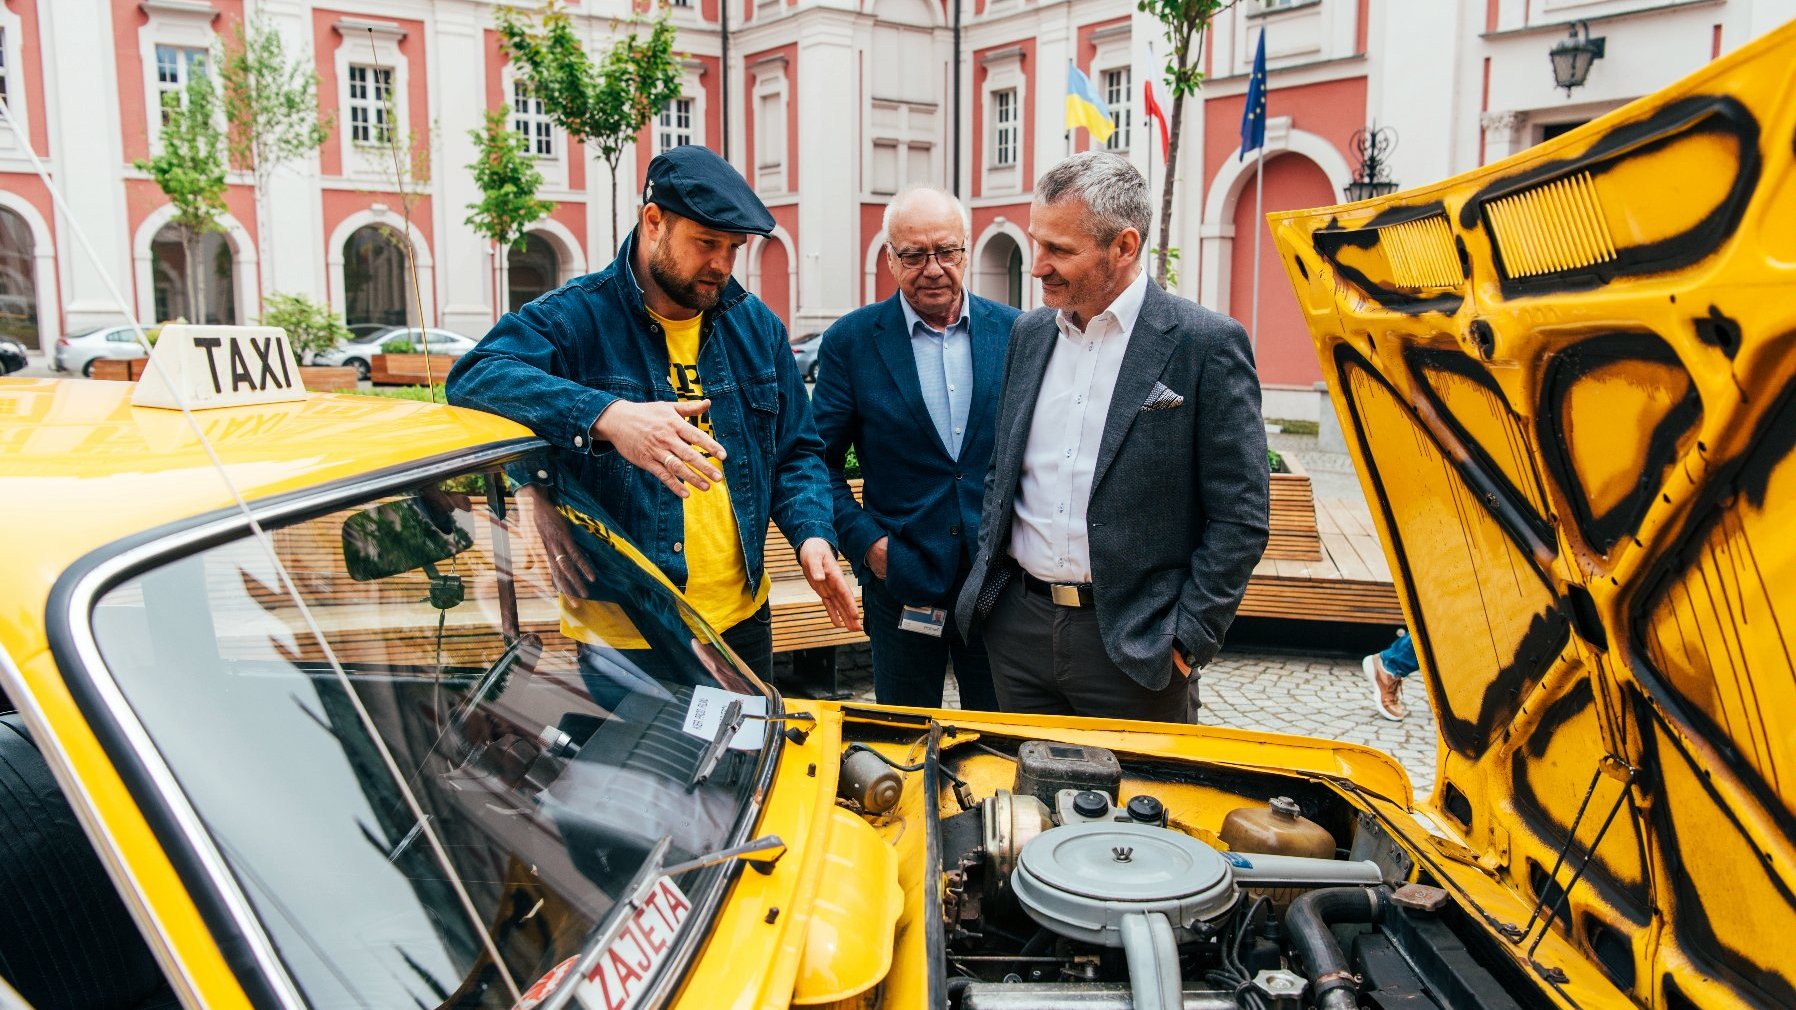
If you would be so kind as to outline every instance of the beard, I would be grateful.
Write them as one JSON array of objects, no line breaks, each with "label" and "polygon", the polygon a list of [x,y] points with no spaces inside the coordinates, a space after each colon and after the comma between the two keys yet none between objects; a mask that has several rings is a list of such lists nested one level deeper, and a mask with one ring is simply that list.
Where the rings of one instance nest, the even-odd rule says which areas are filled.
[{"label": "beard", "polygon": [[683,277],[678,273],[679,267],[672,255],[671,243],[664,241],[657,248],[649,263],[649,271],[655,282],[670,299],[685,308],[700,312],[707,311],[717,303],[721,296],[727,278],[715,278],[715,286],[707,292],[698,287],[700,281],[712,282],[713,278],[696,274],[690,277]]}]

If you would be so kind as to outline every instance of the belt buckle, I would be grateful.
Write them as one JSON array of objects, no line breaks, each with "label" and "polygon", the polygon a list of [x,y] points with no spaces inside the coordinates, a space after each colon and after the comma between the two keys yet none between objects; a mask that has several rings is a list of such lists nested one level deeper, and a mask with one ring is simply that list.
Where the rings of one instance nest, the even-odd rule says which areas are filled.
[{"label": "belt buckle", "polygon": [[1083,606],[1080,596],[1080,586],[1069,584],[1050,584],[1050,597],[1053,603],[1060,606],[1077,608]]}]

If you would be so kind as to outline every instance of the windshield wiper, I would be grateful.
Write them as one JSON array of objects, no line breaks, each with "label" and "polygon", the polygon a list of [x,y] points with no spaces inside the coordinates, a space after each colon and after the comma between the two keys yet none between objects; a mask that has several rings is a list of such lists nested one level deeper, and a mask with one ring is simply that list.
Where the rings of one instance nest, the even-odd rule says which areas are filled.
[{"label": "windshield wiper", "polygon": [[599,959],[633,919],[649,893],[663,877],[670,877],[741,858],[762,874],[769,873],[788,848],[778,835],[767,835],[736,846],[720,850],[671,866],[663,866],[672,842],[672,835],[665,835],[654,846],[589,944],[584,948],[574,969],[565,976],[555,990],[539,1006],[539,1010],[562,1010],[574,996],[580,980],[593,970]]},{"label": "windshield wiper", "polygon": [[709,779],[727,749],[729,743],[745,721],[740,700],[732,700],[726,708],[714,735],[701,754],[687,785],[688,793]]}]

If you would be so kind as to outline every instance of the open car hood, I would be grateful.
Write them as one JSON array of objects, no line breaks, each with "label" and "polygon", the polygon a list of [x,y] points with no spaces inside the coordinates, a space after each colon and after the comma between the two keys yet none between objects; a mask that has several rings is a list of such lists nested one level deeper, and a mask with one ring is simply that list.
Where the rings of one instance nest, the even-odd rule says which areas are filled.
[{"label": "open car hood", "polygon": [[1571,935],[1643,1007],[1796,1006],[1796,960],[1782,944],[1796,933],[1796,530],[1796,81],[1796,24],[1788,25],[1665,90],[1520,155],[1438,184],[1347,206],[1270,215],[1273,232],[1312,334],[1415,638],[1441,731],[1442,767],[1432,809],[1463,832],[1469,859],[1533,901],[1570,903]]}]

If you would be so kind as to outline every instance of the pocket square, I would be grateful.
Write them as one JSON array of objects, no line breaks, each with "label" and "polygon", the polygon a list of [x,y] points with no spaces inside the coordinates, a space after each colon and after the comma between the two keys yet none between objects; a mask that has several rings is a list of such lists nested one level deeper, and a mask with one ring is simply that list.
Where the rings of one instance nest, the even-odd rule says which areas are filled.
[{"label": "pocket square", "polygon": [[1160,382],[1156,382],[1141,408],[1143,411],[1172,409],[1181,406],[1185,398]]}]

